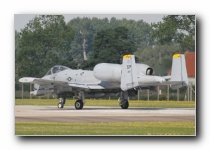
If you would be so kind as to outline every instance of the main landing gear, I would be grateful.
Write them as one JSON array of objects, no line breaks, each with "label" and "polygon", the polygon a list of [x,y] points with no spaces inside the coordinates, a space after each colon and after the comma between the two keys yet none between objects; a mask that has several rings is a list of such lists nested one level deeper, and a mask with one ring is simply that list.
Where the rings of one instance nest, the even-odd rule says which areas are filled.
[{"label": "main landing gear", "polygon": [[79,94],[79,98],[75,103],[75,108],[78,109],[82,109],[84,104],[85,96],[84,91],[81,91]]},{"label": "main landing gear", "polygon": [[82,100],[78,99],[75,103],[75,108],[78,109],[82,109],[84,104]]},{"label": "main landing gear", "polygon": [[[120,96],[119,101],[120,99],[119,105],[120,105],[122,109],[127,109],[129,107],[128,96],[128,92],[126,91],[122,91],[121,93],[120,91]],[[84,105],[85,97],[84,91],[81,91],[79,94],[79,98],[75,103],[75,109],[82,109]],[[60,97],[59,100],[58,107],[59,109],[63,108],[66,101],[66,97]]]},{"label": "main landing gear", "polygon": [[[78,109],[82,109],[84,105],[85,95],[83,91],[82,90],[79,94],[79,98],[75,103],[75,108]],[[57,106],[59,109],[63,108],[66,101],[66,97],[60,97],[59,100],[59,102]]]},{"label": "main landing gear", "polygon": [[122,91],[120,94],[120,101],[119,105],[120,105],[122,109],[127,109],[129,107],[128,96],[128,92],[126,91]]}]

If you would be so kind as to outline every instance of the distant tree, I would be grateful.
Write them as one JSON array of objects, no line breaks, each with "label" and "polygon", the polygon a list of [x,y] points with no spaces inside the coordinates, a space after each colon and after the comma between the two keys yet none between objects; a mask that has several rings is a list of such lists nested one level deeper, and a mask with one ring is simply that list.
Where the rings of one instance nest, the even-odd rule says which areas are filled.
[{"label": "distant tree", "polygon": [[[124,27],[128,29],[128,30],[127,34],[129,39],[133,41],[136,46],[140,48],[143,48],[149,45],[154,45],[154,43],[152,37],[152,29],[150,25],[142,20],[138,21],[132,20],[127,20],[126,18],[122,19],[117,19],[113,17],[109,20],[110,19],[106,18],[101,19],[93,17],[94,18],[86,18],[88,17],[80,18],[79,17],[69,21],[68,24],[72,27],[75,32],[75,36],[74,39],[71,44],[72,54],[74,61],[74,62],[79,65],[75,65],[79,68],[85,63],[85,64],[88,62],[83,62],[85,58],[92,59],[90,58],[93,52],[94,46],[93,47],[95,36],[97,36],[97,33],[108,29],[114,29],[118,27]],[[86,53],[86,57],[84,57],[85,55]]]},{"label": "distant tree", "polygon": [[180,53],[181,49],[181,46],[176,44],[171,44],[169,45],[168,44],[164,45],[150,46],[144,48],[140,50],[139,49],[134,53],[137,58],[139,59],[139,63],[143,63],[147,64],[152,67],[155,71],[155,74],[160,75],[167,75],[168,71],[171,67],[172,62],[172,58],[173,54],[178,53]]},{"label": "distant tree", "polygon": [[135,43],[138,48],[143,48],[149,46],[154,45],[154,40],[152,35],[153,31],[152,27],[147,23],[142,20],[137,21],[131,20],[127,20],[128,24],[127,22],[126,29],[127,27],[129,31],[129,35],[128,33],[130,39]]},{"label": "distant tree", "polygon": [[73,40],[74,33],[71,27],[67,26],[62,15],[41,15],[43,16],[38,16],[31,20],[29,22],[26,26],[20,33],[20,39],[19,46],[18,50],[16,54],[16,62],[18,66],[17,73],[21,76],[33,76],[40,77],[44,75],[48,69],[54,65],[58,64],[69,65],[64,63],[67,59],[70,60],[72,59],[70,53],[70,45],[72,38]]},{"label": "distant tree", "polygon": [[155,33],[153,35],[156,41],[159,45],[171,44],[175,43],[180,45],[182,47],[182,51],[194,51],[195,49],[195,15],[168,15],[163,18],[163,22],[159,22],[155,24],[152,24],[153,29],[154,29],[153,33]]},{"label": "distant tree", "polygon": [[[17,55],[17,54],[20,49],[20,33],[17,31],[15,31],[15,55]],[[15,81],[18,81],[19,77],[18,71],[19,69],[19,65],[17,59],[15,59]],[[20,85],[21,84],[15,83],[15,89],[19,90],[21,88]]]},{"label": "distant tree", "polygon": [[73,59],[74,57],[74,62],[78,64],[77,67],[80,68],[81,64],[83,61],[88,59],[93,49],[93,40],[95,35],[100,31],[106,29],[109,23],[108,19],[106,18],[102,19],[94,18],[88,18],[86,17],[82,18],[76,17],[78,18],[73,19],[68,22],[68,25],[71,26],[75,33],[74,39],[73,40],[71,44],[72,53]]},{"label": "distant tree", "polygon": [[[98,63],[104,62],[109,63],[121,63],[122,59],[122,56],[126,54],[133,54],[136,49],[136,47],[133,41],[129,39],[128,34],[128,29],[124,27],[118,27],[116,28],[112,29],[107,29],[97,33],[97,35],[95,36],[93,45],[94,49],[91,55],[91,58],[89,62],[83,65],[85,66],[86,68],[91,66],[92,67]],[[89,66],[86,65],[91,65]]]},{"label": "distant tree", "polygon": [[20,33],[19,32],[15,30],[15,52],[18,51],[20,43]]}]

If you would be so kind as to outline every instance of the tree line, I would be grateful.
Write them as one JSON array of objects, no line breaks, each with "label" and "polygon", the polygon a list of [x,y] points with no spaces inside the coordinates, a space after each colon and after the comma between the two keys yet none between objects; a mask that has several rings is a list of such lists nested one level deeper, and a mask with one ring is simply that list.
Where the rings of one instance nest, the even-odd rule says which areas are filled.
[{"label": "tree line", "polygon": [[[111,19],[105,18],[101,19],[93,17],[94,18],[75,18],[66,23],[63,15],[39,15],[32,19],[28,23],[20,32],[15,31],[15,80],[17,84],[19,78],[24,76],[41,77],[54,65],[63,65],[75,69],[92,69],[96,64],[101,62],[114,63],[122,63],[122,56],[126,54],[135,54],[137,62],[145,63],[153,67],[157,74],[166,74],[171,65],[171,58],[174,53],[183,53],[186,51],[195,51],[195,15],[174,15],[164,16],[162,21],[157,23],[149,24],[141,20],[117,19],[113,16]],[[17,90],[21,87],[16,84],[15,88]]]}]

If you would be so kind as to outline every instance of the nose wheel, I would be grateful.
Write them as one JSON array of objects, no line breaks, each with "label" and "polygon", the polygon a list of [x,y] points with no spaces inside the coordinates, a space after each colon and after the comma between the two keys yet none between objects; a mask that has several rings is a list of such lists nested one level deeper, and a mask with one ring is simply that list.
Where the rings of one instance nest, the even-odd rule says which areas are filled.
[{"label": "nose wheel", "polygon": [[63,108],[66,100],[66,98],[61,97],[60,99],[59,97],[59,102],[57,106],[59,109]]},{"label": "nose wheel", "polygon": [[64,106],[64,104],[60,102],[58,104],[58,108],[63,108]]}]

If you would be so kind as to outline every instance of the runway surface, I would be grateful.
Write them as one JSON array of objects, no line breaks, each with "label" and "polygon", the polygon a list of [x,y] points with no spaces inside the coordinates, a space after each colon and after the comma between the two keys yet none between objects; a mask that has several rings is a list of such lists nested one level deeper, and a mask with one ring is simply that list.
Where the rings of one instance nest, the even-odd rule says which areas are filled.
[{"label": "runway surface", "polygon": [[26,106],[17,105],[15,108],[15,121],[18,122],[145,122],[168,121],[191,121],[195,122],[195,108],[147,108],[131,107],[127,109],[122,109],[118,107],[110,107],[90,106],[86,106],[81,110],[77,110],[72,106],[66,106],[62,109],[59,109],[55,106]]}]

